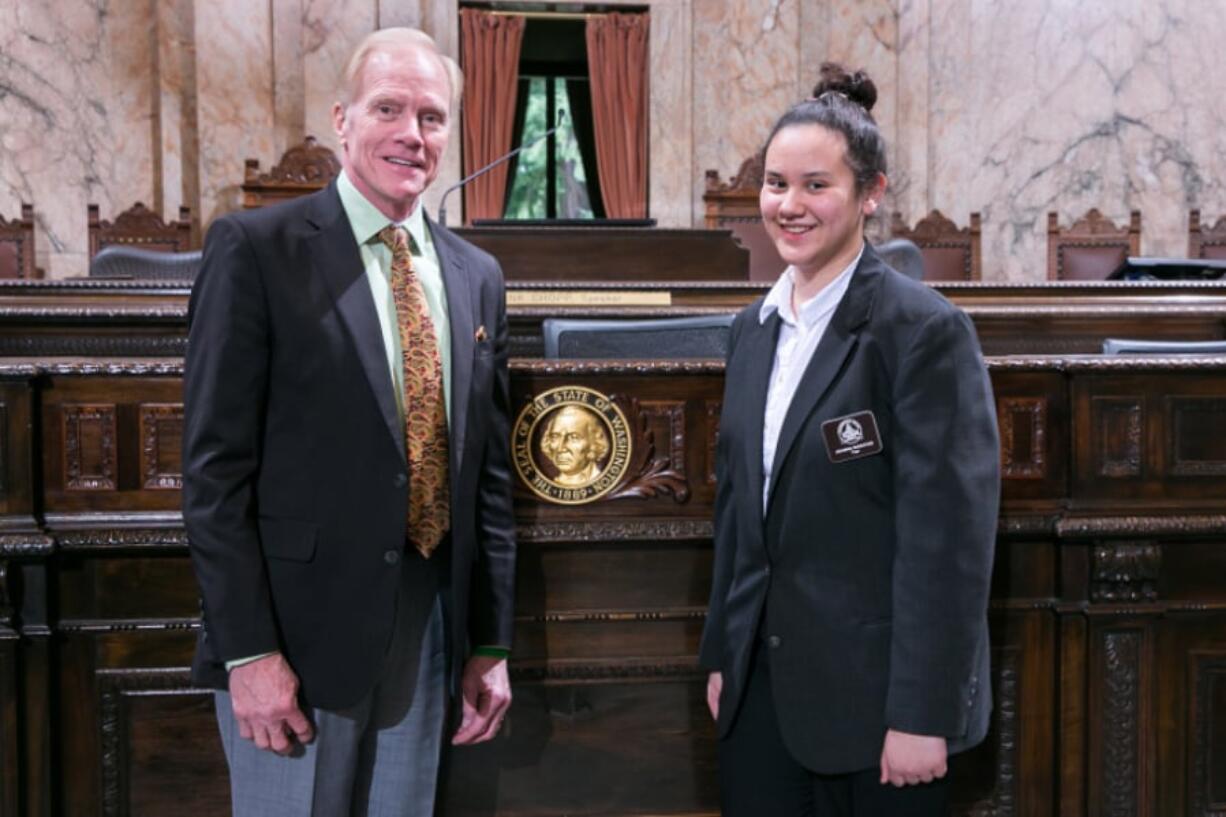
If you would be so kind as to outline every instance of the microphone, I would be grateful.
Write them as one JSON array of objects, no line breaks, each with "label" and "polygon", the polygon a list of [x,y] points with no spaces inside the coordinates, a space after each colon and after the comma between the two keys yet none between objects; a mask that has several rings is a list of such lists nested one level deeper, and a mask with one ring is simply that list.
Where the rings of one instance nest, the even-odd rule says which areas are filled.
[{"label": "microphone", "polygon": [[535,145],[558,131],[564,124],[567,112],[561,108],[557,112],[557,122],[554,127],[525,144],[506,154],[469,175],[447,189],[441,197],[437,220],[439,224],[446,226],[446,198],[452,192],[463,187],[469,182],[520,153],[524,150]]}]

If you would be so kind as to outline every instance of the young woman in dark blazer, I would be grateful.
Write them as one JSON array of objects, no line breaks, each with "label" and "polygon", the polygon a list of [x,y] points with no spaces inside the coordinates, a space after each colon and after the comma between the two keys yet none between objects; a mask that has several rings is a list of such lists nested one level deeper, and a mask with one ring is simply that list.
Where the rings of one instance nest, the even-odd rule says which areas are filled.
[{"label": "young woman in dark blazer", "polygon": [[714,580],[699,659],[709,671],[708,704],[718,723],[722,810],[730,816],[935,815],[947,813],[947,757],[984,739],[990,712],[987,605],[999,496],[999,444],[990,384],[971,321],[939,294],[889,268],[863,239],[864,222],[880,205],[887,184],[884,140],[870,114],[877,93],[869,77],[827,63],[813,98],[794,106],[777,122],[766,144],[761,210],[766,229],[789,267],[767,295],[744,310],[733,324],[719,437]]}]

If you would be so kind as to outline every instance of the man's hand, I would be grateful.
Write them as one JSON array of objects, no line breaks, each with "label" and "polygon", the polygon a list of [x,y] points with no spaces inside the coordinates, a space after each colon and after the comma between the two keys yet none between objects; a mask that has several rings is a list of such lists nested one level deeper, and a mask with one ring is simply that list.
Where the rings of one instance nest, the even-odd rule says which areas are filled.
[{"label": "man's hand", "polygon": [[460,726],[451,740],[454,745],[467,745],[488,741],[496,735],[511,701],[511,693],[506,659],[476,655],[469,658],[464,668],[461,680],[462,718]]},{"label": "man's hand", "polygon": [[254,741],[258,748],[286,755],[293,747],[289,734],[293,735],[301,743],[308,743],[313,737],[313,727],[297,704],[298,678],[280,653],[276,653],[234,668],[229,675],[229,686],[233,712],[242,738]]},{"label": "man's hand", "polygon": [[713,719],[718,721],[719,707],[720,698],[722,691],[722,672],[710,672],[708,679],[706,695],[708,707]]},{"label": "man's hand", "polygon": [[897,787],[931,782],[935,779],[944,777],[947,771],[947,747],[945,738],[941,737],[918,735],[892,730],[887,730],[881,760],[881,784],[890,783]]}]

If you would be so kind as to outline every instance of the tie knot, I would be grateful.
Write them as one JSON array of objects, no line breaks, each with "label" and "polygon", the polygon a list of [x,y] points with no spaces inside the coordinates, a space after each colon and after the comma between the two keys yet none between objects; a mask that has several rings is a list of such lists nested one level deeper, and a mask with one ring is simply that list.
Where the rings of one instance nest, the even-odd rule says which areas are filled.
[{"label": "tie knot", "polygon": [[402,227],[390,224],[379,232],[378,237],[394,254],[398,252],[410,252],[410,245],[408,231]]}]

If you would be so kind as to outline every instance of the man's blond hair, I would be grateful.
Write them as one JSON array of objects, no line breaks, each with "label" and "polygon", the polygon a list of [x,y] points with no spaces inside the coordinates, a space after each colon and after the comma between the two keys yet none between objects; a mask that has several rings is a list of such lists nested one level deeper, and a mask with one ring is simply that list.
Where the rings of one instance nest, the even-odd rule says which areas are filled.
[{"label": "man's blond hair", "polygon": [[458,110],[462,96],[463,84],[463,73],[456,61],[441,51],[432,37],[419,29],[404,27],[390,27],[371,32],[359,44],[349,59],[344,69],[341,91],[341,103],[347,107],[355,98],[361,73],[366,63],[374,53],[407,47],[420,47],[436,56],[444,67],[451,86],[451,104],[454,114]]}]

